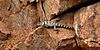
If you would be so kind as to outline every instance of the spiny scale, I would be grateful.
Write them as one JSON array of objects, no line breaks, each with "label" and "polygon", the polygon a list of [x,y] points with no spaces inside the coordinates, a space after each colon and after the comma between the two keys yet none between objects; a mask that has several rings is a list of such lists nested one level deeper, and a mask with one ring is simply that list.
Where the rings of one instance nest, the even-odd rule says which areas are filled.
[{"label": "spiny scale", "polygon": [[68,28],[72,28],[72,26],[68,25],[60,24],[55,22],[49,21],[43,21],[45,22],[41,22],[37,23],[37,26],[42,26],[51,27],[55,27],[53,26],[57,27]]}]

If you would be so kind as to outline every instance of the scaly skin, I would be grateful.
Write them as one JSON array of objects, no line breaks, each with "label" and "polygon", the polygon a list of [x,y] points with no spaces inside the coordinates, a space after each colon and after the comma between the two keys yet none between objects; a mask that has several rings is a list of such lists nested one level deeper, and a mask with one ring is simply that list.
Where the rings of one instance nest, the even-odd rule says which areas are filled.
[{"label": "scaly skin", "polygon": [[55,22],[49,21],[42,21],[44,22],[39,22],[35,25],[39,26],[52,27],[54,27],[54,30],[58,30],[57,29],[56,27],[60,27],[68,29],[69,28],[74,28],[72,26],[60,24]]}]

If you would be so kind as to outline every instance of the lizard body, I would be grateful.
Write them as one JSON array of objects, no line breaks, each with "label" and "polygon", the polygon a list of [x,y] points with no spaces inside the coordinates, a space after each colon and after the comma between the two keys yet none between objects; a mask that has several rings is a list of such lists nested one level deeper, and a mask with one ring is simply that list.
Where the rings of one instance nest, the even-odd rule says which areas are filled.
[{"label": "lizard body", "polygon": [[67,28],[65,29],[74,28],[71,26],[62,24],[50,21],[42,21],[44,22],[39,22],[35,25],[39,26],[52,27],[54,27],[54,30],[57,30],[56,26],[57,27],[58,27]]}]

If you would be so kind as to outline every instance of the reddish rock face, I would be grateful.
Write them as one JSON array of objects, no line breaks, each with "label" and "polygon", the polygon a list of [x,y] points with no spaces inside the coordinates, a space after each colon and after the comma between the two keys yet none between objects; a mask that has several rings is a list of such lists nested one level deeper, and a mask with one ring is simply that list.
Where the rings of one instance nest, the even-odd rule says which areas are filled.
[{"label": "reddish rock face", "polygon": [[[76,13],[74,17],[74,26],[76,33],[80,34],[79,35],[79,39],[77,39],[77,41],[78,45],[84,49],[85,47],[85,50],[92,50],[90,49],[99,50],[95,48],[91,48],[93,47],[100,47],[100,42],[99,44],[100,40],[100,30],[99,32],[100,28],[100,13],[99,15],[100,9],[100,3],[98,3],[87,7],[85,7],[81,9],[77,12]],[[89,46],[90,48],[88,48]]]},{"label": "reddish rock face", "polygon": [[[82,50],[80,49],[87,50],[100,50],[99,48],[100,46],[100,3],[98,3],[79,9],[77,10],[79,11],[69,12],[63,14],[62,12],[66,11],[64,10],[68,10],[72,7],[73,7],[78,4],[89,0],[0,0],[0,50]],[[41,26],[39,27],[36,26],[32,23],[36,23],[40,21],[44,21],[49,20],[55,17],[57,15],[58,18],[52,20],[52,21],[57,19],[58,23],[73,25],[74,26],[74,30],[72,29],[58,28],[58,31],[54,31],[53,28],[46,28]],[[79,37],[77,37],[75,33],[79,33]],[[90,48],[92,47],[99,47],[97,48]],[[59,14],[61,13],[62,13],[60,17]]]}]

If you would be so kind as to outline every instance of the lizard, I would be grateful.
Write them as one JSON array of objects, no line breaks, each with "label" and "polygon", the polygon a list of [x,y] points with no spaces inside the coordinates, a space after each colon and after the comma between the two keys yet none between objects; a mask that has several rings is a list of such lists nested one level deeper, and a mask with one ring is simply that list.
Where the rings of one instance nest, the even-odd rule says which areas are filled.
[{"label": "lizard", "polygon": [[51,21],[42,21],[44,22],[40,22],[36,23],[37,26],[41,26],[48,27],[54,27],[54,30],[58,30],[57,27],[59,27],[69,29],[74,28],[70,25],[66,25],[55,22]]}]

